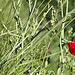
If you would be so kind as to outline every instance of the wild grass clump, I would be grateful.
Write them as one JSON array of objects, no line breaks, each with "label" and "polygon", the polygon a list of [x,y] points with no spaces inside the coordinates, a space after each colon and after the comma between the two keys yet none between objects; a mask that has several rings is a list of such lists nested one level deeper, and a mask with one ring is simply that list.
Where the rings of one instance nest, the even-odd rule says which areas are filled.
[{"label": "wild grass clump", "polygon": [[74,75],[75,73],[75,56],[74,56],[71,54],[67,45],[67,42],[71,41],[75,42],[75,5],[75,1],[73,0],[34,0],[0,0],[0,74],[3,75]]}]

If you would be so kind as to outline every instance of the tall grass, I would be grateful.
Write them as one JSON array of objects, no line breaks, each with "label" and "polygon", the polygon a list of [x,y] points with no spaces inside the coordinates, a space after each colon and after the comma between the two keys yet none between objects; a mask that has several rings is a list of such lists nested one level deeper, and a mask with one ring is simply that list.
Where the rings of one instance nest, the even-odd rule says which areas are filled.
[{"label": "tall grass", "polygon": [[75,16],[75,1],[73,0],[51,0],[0,0],[0,74],[3,75],[74,75],[75,73],[75,56],[71,55],[71,54],[67,45],[68,44],[64,45],[66,41],[64,40],[71,41],[75,41],[75,19],[74,14]]}]

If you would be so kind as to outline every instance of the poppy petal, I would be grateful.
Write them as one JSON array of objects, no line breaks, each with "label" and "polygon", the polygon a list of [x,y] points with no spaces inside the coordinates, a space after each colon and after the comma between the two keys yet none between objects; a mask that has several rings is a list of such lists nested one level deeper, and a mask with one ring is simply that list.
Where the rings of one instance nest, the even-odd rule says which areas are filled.
[{"label": "poppy petal", "polygon": [[68,46],[70,51],[72,55],[75,55],[75,42],[71,42],[67,44],[69,45]]},{"label": "poppy petal", "polygon": [[75,48],[73,48],[72,51],[72,55],[75,55]]}]

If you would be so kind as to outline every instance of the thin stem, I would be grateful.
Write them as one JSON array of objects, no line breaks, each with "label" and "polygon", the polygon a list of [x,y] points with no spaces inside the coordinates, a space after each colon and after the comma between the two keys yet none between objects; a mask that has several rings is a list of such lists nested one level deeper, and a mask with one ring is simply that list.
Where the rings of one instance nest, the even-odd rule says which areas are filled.
[{"label": "thin stem", "polygon": [[[63,54],[62,43],[62,38],[64,38],[64,28],[63,30],[64,26],[64,22],[62,25],[62,29],[63,29],[61,33],[60,39],[60,43],[61,55],[61,60],[64,64],[63,59],[64,59]],[[61,1],[61,13],[63,19],[63,11],[62,0]]]},{"label": "thin stem", "polygon": [[52,1],[50,0],[43,9],[37,17],[36,19],[38,19],[38,18],[42,13],[50,2]]},{"label": "thin stem", "polygon": [[39,6],[38,9],[39,9],[45,0],[43,0]]},{"label": "thin stem", "polygon": [[30,20],[34,11],[37,1],[38,0],[35,0],[34,6],[32,11],[29,17],[29,19],[26,26],[24,36],[27,32],[27,30],[29,26],[30,22]]},{"label": "thin stem", "polygon": [[66,16],[68,12],[68,0],[67,0],[66,9]]}]

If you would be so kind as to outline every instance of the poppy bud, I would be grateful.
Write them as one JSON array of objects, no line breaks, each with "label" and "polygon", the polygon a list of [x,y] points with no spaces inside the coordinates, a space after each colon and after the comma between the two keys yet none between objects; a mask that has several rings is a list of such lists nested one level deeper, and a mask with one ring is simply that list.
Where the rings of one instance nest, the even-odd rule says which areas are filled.
[{"label": "poppy bud", "polygon": [[69,42],[68,45],[70,51],[72,55],[75,55],[75,42]]}]

